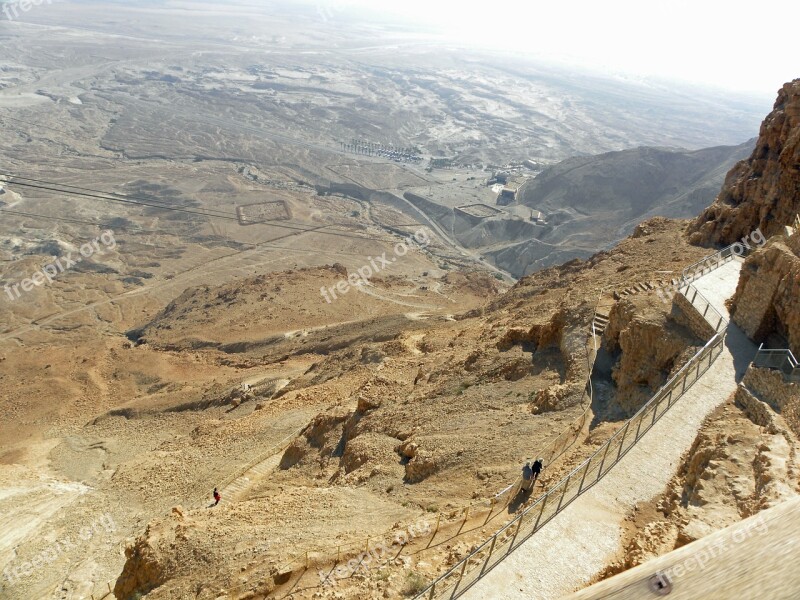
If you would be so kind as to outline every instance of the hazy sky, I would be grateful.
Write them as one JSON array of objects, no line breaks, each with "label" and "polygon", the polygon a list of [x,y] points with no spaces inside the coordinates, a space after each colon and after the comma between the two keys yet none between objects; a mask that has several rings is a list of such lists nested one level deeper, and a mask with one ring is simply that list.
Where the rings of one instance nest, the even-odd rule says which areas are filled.
[{"label": "hazy sky", "polygon": [[659,1],[637,0],[578,0],[566,1],[462,0],[319,0],[315,3],[334,18],[339,8],[371,9],[425,23],[438,29],[449,39],[478,46],[523,52],[535,58],[553,58],[618,72],[682,80],[772,96],[781,84],[800,75],[800,55],[796,28],[800,22],[800,1],[682,0]]}]

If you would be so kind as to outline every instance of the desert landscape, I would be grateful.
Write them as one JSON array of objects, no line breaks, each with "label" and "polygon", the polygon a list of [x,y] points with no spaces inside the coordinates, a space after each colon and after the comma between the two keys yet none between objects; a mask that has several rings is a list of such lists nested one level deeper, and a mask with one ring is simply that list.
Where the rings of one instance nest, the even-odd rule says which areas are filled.
[{"label": "desert landscape", "polygon": [[[345,10],[309,4],[241,2],[43,2],[0,20],[0,276],[0,596],[11,599],[282,598],[530,597],[525,563],[542,559],[530,545],[549,531],[523,538],[504,534],[598,453],[699,357],[729,341],[730,361],[705,365],[723,397],[686,416],[673,408],[664,420],[683,418],[662,476],[602,516],[576,502],[573,514],[614,524],[597,557],[572,556],[579,544],[561,544],[574,563],[540,585],[543,599],[592,588],[797,497],[798,385],[773,368],[750,366],[759,347],[798,353],[797,278],[800,195],[797,157],[799,82],[786,83],[776,100],[580,72],[520,57],[465,48],[388,21],[365,22]],[[444,590],[475,570],[493,536],[511,548],[508,561],[482,569],[468,589]],[[617,468],[599,468],[597,494],[631,469],[620,446]],[[698,290],[721,296],[714,309],[698,310],[687,273],[696,274]],[[530,492],[522,490],[521,468],[539,457],[545,468]],[[708,261],[720,248],[743,241],[748,249]],[[655,409],[648,440],[665,443]]]}]

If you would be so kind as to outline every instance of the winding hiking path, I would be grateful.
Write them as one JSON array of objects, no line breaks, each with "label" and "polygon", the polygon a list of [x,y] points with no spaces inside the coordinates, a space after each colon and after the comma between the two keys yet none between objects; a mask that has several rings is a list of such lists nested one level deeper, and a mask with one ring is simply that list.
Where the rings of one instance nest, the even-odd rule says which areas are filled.
[{"label": "winding hiking path", "polygon": [[250,488],[267,478],[279,464],[284,451],[288,445],[308,423],[310,419],[322,410],[323,406],[315,406],[307,409],[292,411],[286,416],[278,420],[273,426],[275,431],[274,444],[265,450],[262,455],[253,460],[248,467],[220,489],[220,493],[224,502],[237,502],[245,499]]},{"label": "winding hiking path", "polygon": [[[635,504],[648,501],[662,493],[679,468],[682,455],[689,450],[704,419],[736,390],[737,377],[755,354],[756,348],[734,324],[728,326],[726,347],[710,368],[604,478],[578,498],[565,510],[507,557],[462,596],[469,599],[518,600],[559,598],[585,586],[622,551],[623,522]],[[694,281],[695,286],[727,319],[728,313],[724,303],[735,291],[742,262],[734,260]]]}]

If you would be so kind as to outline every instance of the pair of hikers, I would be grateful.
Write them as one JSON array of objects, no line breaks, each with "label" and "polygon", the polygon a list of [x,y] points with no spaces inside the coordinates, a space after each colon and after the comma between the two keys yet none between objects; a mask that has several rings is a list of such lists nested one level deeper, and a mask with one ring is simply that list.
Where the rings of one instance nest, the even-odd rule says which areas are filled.
[{"label": "pair of hikers", "polygon": [[528,492],[532,489],[542,470],[543,466],[543,459],[538,458],[532,463],[528,460],[522,470],[522,487],[523,491]]}]

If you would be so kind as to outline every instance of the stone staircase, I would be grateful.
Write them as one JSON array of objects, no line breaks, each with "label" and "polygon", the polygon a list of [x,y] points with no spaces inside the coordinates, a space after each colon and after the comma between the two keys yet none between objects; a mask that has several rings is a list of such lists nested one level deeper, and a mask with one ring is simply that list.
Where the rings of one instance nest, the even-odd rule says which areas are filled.
[{"label": "stone staircase", "polygon": [[656,281],[638,282],[629,287],[617,292],[616,290],[613,294],[615,299],[618,300],[628,296],[652,292],[660,289],[671,288],[677,289],[680,281],[677,277],[669,280],[664,279],[654,280]]},{"label": "stone staircase", "polygon": [[593,330],[596,336],[602,336],[608,326],[610,309],[612,308],[615,302],[627,297],[645,293],[659,292],[665,297],[670,297],[678,290],[680,283],[680,279],[676,278],[666,279],[663,278],[654,280],[638,282],[620,291],[613,291],[610,298],[605,301],[601,300],[596,310],[593,322]]},{"label": "stone staircase", "polygon": [[267,476],[277,467],[280,462],[282,455],[282,451],[278,451],[274,455],[252,467],[221,490],[222,502],[236,502],[242,499],[249,488],[256,483],[263,480]]},{"label": "stone staircase", "polygon": [[285,450],[291,443],[305,428],[312,417],[324,408],[320,405],[295,411],[281,423],[274,423],[273,426],[280,432],[285,434],[281,440],[255,458],[248,464],[244,465],[238,470],[230,474],[228,479],[222,481],[219,487],[222,498],[221,503],[234,502],[246,499],[247,493],[253,486],[267,478],[278,466]]},{"label": "stone staircase", "polygon": [[602,336],[606,329],[608,325],[609,321],[609,314],[595,313],[593,328],[595,335]]}]

